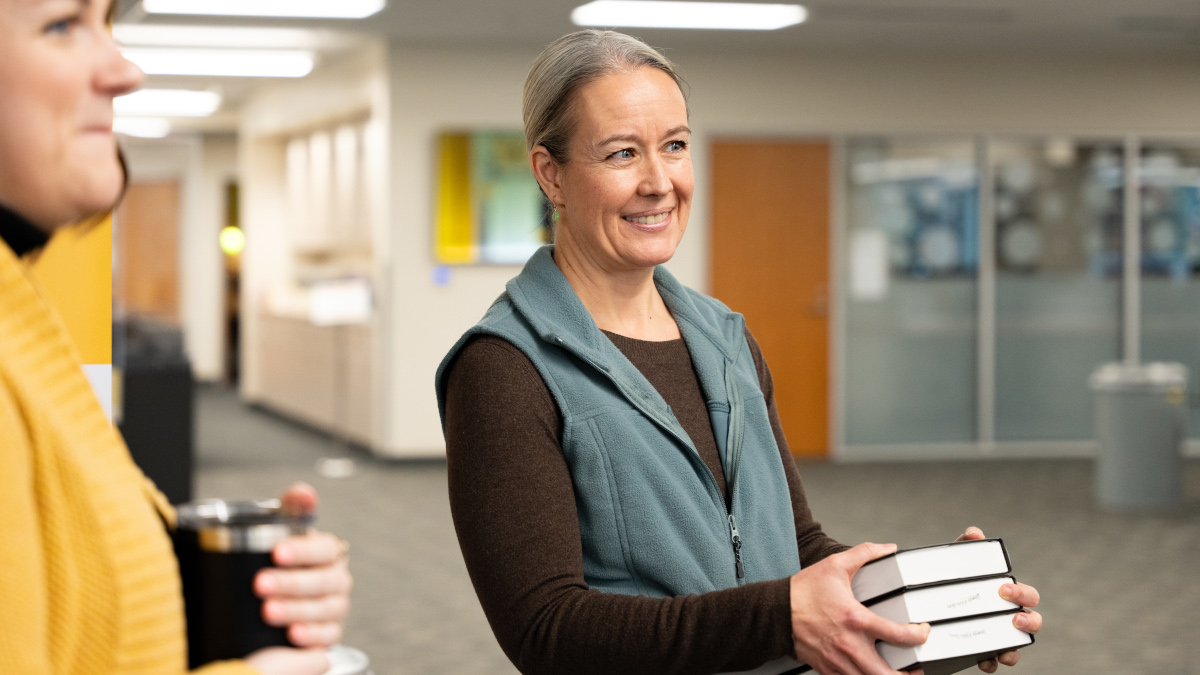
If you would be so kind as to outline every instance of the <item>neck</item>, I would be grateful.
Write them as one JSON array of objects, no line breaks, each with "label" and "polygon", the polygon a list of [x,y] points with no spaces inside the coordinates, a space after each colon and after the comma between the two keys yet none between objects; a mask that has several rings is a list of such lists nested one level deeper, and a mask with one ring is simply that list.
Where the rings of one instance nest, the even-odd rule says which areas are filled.
[{"label": "neck", "polygon": [[680,330],[653,282],[653,268],[614,269],[560,241],[554,248],[554,261],[600,329],[630,338],[651,341],[663,341],[681,339]]}]

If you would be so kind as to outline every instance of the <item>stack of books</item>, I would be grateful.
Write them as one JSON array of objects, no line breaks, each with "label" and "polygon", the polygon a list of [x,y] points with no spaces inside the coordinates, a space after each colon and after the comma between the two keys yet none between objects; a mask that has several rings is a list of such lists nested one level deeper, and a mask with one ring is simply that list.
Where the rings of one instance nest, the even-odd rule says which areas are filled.
[{"label": "stack of books", "polygon": [[1014,582],[1010,560],[1001,539],[981,539],[903,550],[867,563],[852,578],[852,589],[856,598],[875,613],[896,623],[930,623],[931,630],[925,644],[914,647],[900,647],[879,641],[876,646],[881,657],[895,670],[924,669],[926,675],[946,675],[960,671],[1003,653],[1032,644],[1033,636],[1014,627],[1012,615],[1024,609],[1000,597],[999,590],[1003,584]]}]

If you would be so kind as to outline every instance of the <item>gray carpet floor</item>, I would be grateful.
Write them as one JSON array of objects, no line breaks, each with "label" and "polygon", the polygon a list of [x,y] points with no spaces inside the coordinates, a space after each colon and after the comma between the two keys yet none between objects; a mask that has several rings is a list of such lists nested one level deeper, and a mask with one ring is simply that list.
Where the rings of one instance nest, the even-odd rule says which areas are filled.
[{"label": "gray carpet floor", "polygon": [[[1092,505],[1092,463],[1080,459],[844,465],[805,463],[800,466],[813,510],[829,534],[846,543],[873,541],[915,546],[951,540],[970,524],[1006,541],[1017,577],[1041,591],[1045,627],[1013,673],[1032,675],[1069,673],[1200,674],[1200,461],[1186,465],[1186,506],[1168,514],[1126,515],[1101,512]],[[356,587],[344,642],[368,652],[377,675],[515,673],[496,643],[476,601],[457,546],[449,512],[444,462],[402,462],[377,460],[358,450],[339,448],[328,438],[271,414],[245,406],[228,390],[201,386],[198,397],[198,496],[241,497],[278,495],[292,480],[306,480],[319,489],[322,499],[318,525],[350,540]],[[352,456],[357,470],[347,478],[326,478],[316,470],[322,457]]]}]

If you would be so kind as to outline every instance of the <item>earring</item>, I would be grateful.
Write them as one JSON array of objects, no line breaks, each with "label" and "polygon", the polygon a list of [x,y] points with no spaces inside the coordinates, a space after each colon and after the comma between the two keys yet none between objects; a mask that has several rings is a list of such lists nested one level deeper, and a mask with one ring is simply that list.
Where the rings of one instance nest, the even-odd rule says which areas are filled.
[{"label": "earring", "polygon": [[561,216],[560,216],[557,205],[555,205],[551,218],[552,222],[558,222]]}]

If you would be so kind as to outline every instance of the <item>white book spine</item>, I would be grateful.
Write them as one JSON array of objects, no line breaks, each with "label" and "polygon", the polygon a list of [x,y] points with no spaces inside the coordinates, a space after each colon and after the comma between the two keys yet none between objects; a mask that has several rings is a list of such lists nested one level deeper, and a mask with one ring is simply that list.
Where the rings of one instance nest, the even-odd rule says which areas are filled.
[{"label": "white book spine", "polygon": [[876,643],[877,652],[892,669],[907,668],[918,664],[978,654],[989,654],[997,651],[1020,647],[1032,643],[1031,636],[1015,627],[1012,622],[1015,613],[997,615],[956,621],[933,625],[925,644],[914,647],[901,647],[882,642]]},{"label": "white book spine", "polygon": [[999,594],[1000,586],[1014,582],[1013,577],[999,577],[990,579],[952,583],[911,590],[867,606],[876,614],[897,623],[920,623],[956,619],[969,616],[1019,609],[1017,604],[1003,599]]}]

